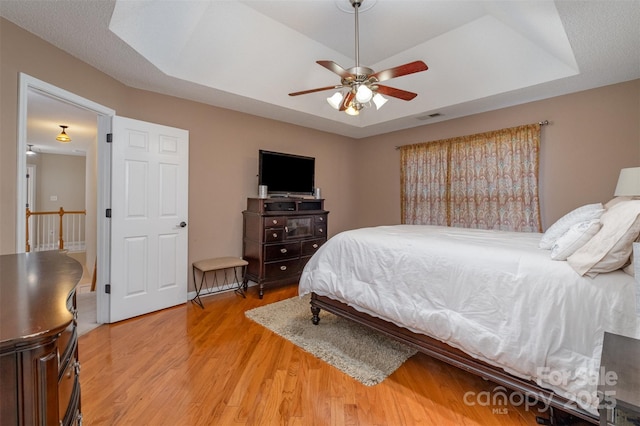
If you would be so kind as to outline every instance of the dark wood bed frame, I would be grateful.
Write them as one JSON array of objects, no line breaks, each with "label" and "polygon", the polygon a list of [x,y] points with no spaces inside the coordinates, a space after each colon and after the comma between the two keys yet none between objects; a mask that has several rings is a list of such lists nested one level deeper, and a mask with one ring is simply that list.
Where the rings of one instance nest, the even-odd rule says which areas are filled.
[{"label": "dark wood bed frame", "polygon": [[319,314],[321,309],[362,324],[415,348],[425,354],[493,382],[513,391],[521,392],[528,397],[543,402],[550,408],[548,424],[556,424],[554,408],[577,418],[593,424],[598,424],[598,417],[581,408],[571,401],[537,385],[535,382],[522,379],[512,375],[499,368],[488,364],[472,357],[461,351],[442,342],[424,335],[415,333],[394,324],[358,311],[343,303],[330,298],[312,293],[311,300],[312,322],[317,325],[320,321]]}]

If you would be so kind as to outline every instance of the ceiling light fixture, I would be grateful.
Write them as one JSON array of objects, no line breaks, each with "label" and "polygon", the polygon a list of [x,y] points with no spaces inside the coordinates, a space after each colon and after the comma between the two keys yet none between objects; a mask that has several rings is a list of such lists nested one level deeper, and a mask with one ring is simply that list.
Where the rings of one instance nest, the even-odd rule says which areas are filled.
[{"label": "ceiling light fixture", "polygon": [[33,145],[32,144],[28,144],[28,150],[26,151],[26,155],[32,156],[38,154],[32,149]]},{"label": "ceiling light fixture", "polygon": [[69,127],[66,125],[59,125],[62,129],[61,133],[56,137],[56,140],[60,142],[65,143],[71,142],[71,139],[66,133],[65,129]]},{"label": "ceiling light fixture", "polygon": [[[356,63],[353,69],[355,76],[355,81],[352,81],[345,95],[339,92],[327,100],[332,107],[339,110],[344,110],[346,114],[353,116],[359,115],[359,111],[370,104],[377,86],[372,84],[374,81],[367,78],[374,72],[370,68],[360,67],[359,58],[359,9],[362,4],[363,0],[349,0],[354,9],[355,31],[355,59]],[[384,100],[379,104],[375,103],[378,110],[387,100],[377,93],[375,94]],[[340,99],[336,108],[335,101],[339,93]]]}]

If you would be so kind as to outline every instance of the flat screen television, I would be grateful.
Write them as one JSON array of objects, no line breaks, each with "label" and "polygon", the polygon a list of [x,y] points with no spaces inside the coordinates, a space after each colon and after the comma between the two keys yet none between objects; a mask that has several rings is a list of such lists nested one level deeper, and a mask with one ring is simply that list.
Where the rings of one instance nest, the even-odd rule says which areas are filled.
[{"label": "flat screen television", "polygon": [[314,191],[315,162],[315,158],[263,150],[259,150],[259,185],[266,185],[270,196],[308,195],[312,195]]}]

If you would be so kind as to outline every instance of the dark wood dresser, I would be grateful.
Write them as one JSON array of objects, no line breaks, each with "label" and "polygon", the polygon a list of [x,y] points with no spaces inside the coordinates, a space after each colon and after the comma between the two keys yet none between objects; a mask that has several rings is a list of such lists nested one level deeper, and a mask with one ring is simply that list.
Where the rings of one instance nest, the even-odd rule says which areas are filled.
[{"label": "dark wood dresser", "polygon": [[327,221],[329,212],[324,210],[324,199],[268,198],[248,198],[247,208],[243,213],[243,257],[248,263],[244,284],[251,280],[259,284],[259,297],[262,298],[265,285],[283,284],[297,282],[306,263],[315,252],[327,239]]},{"label": "dark wood dresser", "polygon": [[79,262],[58,251],[50,251],[0,256],[0,424],[5,425],[80,425],[82,421],[80,402],[80,392],[78,350],[76,323],[75,289],[82,276],[82,267]]}]

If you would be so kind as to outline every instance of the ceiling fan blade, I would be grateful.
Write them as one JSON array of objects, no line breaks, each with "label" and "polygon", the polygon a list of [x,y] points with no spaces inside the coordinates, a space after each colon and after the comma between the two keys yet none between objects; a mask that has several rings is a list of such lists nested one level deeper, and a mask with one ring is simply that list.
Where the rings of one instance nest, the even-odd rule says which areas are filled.
[{"label": "ceiling fan blade", "polygon": [[402,76],[418,72],[425,71],[429,68],[423,61],[415,61],[410,63],[399,66],[385,70],[372,74],[369,78],[374,78],[378,81],[383,81]]},{"label": "ceiling fan blade", "polygon": [[355,92],[353,91],[349,91],[344,97],[341,106],[340,105],[339,111],[345,111],[348,107],[351,102],[354,98],[355,96]]},{"label": "ceiling fan blade", "polygon": [[401,99],[407,101],[414,99],[417,95],[416,93],[410,92],[404,90],[381,85],[377,85],[377,92],[381,94]]},{"label": "ceiling fan blade", "polygon": [[291,93],[289,93],[289,96],[295,96],[313,93],[321,91],[329,90],[334,89],[338,89],[344,86],[340,85],[332,85],[334,86],[330,86],[319,88],[318,88],[302,91]]},{"label": "ceiling fan blade", "polygon": [[339,65],[332,61],[326,60],[318,60],[320,61],[316,61],[316,63],[324,67],[338,75],[344,78],[354,77],[353,75]]}]

